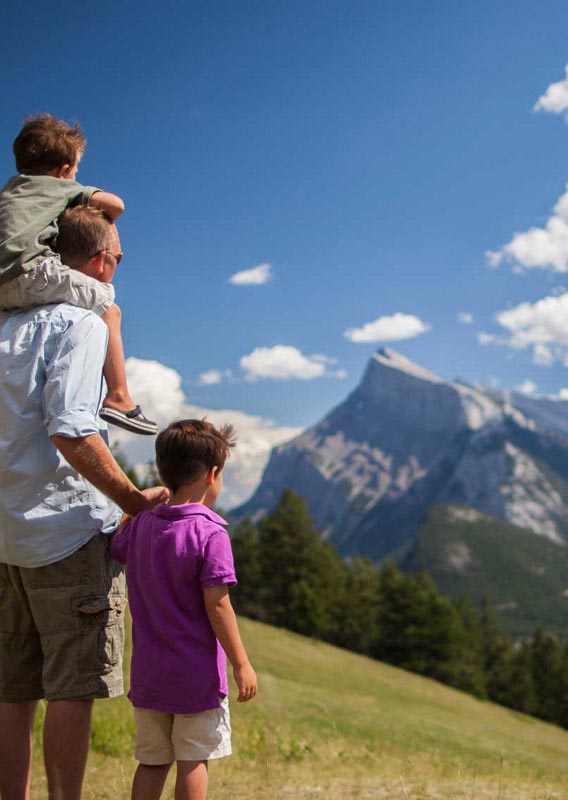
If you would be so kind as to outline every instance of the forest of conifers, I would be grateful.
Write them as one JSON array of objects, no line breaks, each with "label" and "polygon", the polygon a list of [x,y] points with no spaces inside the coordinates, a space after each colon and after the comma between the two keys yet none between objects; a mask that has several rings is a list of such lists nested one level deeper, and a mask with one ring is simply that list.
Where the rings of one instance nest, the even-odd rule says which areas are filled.
[{"label": "forest of conifers", "polygon": [[471,693],[568,728],[568,646],[540,630],[529,639],[515,644],[500,632],[488,601],[476,610],[467,598],[444,599],[427,573],[415,578],[400,572],[392,562],[380,567],[360,558],[344,562],[330,543],[323,541],[304,501],[292,491],[284,491],[274,511],[255,524],[248,518],[234,526],[231,533],[239,584],[230,591],[238,613],[343,647],[437,680]]}]

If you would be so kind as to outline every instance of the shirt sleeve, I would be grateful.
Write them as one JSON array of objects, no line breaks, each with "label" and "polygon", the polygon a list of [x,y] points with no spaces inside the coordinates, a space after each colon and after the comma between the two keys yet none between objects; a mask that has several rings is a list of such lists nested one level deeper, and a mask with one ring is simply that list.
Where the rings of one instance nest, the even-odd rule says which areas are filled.
[{"label": "shirt sleeve", "polygon": [[210,536],[206,544],[200,578],[202,588],[207,588],[221,584],[233,585],[237,583],[230,540],[226,530],[220,529]]},{"label": "shirt sleeve", "polygon": [[64,187],[67,191],[67,205],[72,206],[81,203],[88,203],[92,195],[96,192],[101,191],[99,188],[90,186],[85,186],[75,181],[67,181],[65,182],[70,185]]},{"label": "shirt sleeve", "polygon": [[61,435],[79,439],[99,432],[98,413],[102,388],[102,374],[107,342],[107,327],[94,313],[81,311],[79,316],[69,319],[67,327],[55,338],[55,347],[46,366],[46,377],[43,398],[45,421],[49,436]]}]

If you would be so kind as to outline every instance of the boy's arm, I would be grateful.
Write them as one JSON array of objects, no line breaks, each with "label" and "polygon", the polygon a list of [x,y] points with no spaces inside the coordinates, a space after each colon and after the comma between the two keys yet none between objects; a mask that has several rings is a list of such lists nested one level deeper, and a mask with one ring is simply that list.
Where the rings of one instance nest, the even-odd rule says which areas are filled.
[{"label": "boy's arm", "polygon": [[245,702],[253,698],[257,692],[257,680],[256,675],[250,663],[241,639],[235,614],[231,603],[227,586],[223,584],[203,589],[204,601],[207,614],[213,630],[233,668],[233,674],[239,690],[238,702]]},{"label": "boy's arm", "polygon": [[103,210],[113,223],[124,211],[124,202],[119,196],[103,191],[96,191],[91,196],[89,203]]},{"label": "boy's arm", "polygon": [[117,527],[109,536],[110,542],[116,542],[118,538],[118,534],[122,532],[127,523],[131,522],[134,516],[127,514],[123,513],[120,521]]}]

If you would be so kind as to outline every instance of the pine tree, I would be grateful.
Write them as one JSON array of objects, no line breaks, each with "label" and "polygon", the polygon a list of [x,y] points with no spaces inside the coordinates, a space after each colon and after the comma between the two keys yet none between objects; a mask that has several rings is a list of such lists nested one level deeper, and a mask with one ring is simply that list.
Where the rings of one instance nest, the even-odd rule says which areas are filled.
[{"label": "pine tree", "polygon": [[462,637],[459,662],[459,673],[457,685],[461,688],[480,698],[487,698],[487,682],[482,644],[481,625],[479,617],[472,604],[470,599],[465,596],[455,601],[454,605],[461,620]]},{"label": "pine tree", "polygon": [[501,660],[502,668],[502,688],[497,702],[530,715],[535,715],[538,707],[533,679],[531,645],[524,642],[516,651],[512,647]]},{"label": "pine tree", "polygon": [[337,634],[334,642],[348,649],[370,655],[376,650],[379,633],[378,607],[379,603],[379,574],[377,568],[367,559],[355,558],[346,571],[343,596],[337,606]]},{"label": "pine tree", "polygon": [[471,654],[468,650],[468,637],[458,610],[451,602],[440,595],[430,576],[423,574],[416,579],[402,573],[392,564],[387,564],[381,573],[378,612],[379,632],[374,654],[377,658],[457,687],[483,693],[483,679],[471,668]]},{"label": "pine tree", "polygon": [[259,554],[262,586],[260,594],[267,617],[274,624],[304,634],[324,637],[332,627],[329,599],[332,592],[325,570],[325,560],[329,561],[329,554],[323,559],[319,533],[304,501],[291,490],[285,490],[282,495],[273,513],[261,521],[259,531]]},{"label": "pine tree", "polygon": [[556,641],[549,635],[544,634],[542,630],[537,630],[529,646],[530,658],[530,663],[535,700],[535,714],[541,718],[553,722],[557,721],[560,710],[559,705],[561,698],[561,677],[563,669],[563,653]]},{"label": "pine tree", "polygon": [[250,518],[246,518],[237,525],[231,535],[233,554],[238,583],[231,591],[231,596],[236,610],[240,614],[264,621],[269,621],[266,617],[262,603],[262,579],[257,529]]},{"label": "pine tree", "polygon": [[497,624],[495,613],[487,597],[483,597],[480,618],[480,643],[484,670],[486,678],[487,694],[490,699],[498,703],[505,703],[505,698],[508,692],[509,676],[514,659],[514,654],[511,642],[501,633]]}]

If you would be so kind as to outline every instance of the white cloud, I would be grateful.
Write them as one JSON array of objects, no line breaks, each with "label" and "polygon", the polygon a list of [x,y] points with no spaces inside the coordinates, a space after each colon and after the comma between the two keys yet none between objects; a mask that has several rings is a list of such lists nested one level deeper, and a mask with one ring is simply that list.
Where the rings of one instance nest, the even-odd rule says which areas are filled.
[{"label": "white cloud", "polygon": [[403,340],[413,338],[430,330],[431,326],[415,316],[402,313],[397,313],[391,316],[378,317],[375,321],[364,324],[361,328],[350,328],[343,333],[344,337],[353,342],[358,343],[385,342]]},{"label": "white cloud", "polygon": [[523,383],[515,387],[516,391],[526,395],[534,394],[537,388],[537,384],[530,379],[526,379]]},{"label": "white cloud", "polygon": [[524,302],[511,309],[496,313],[496,320],[507,332],[507,336],[503,338],[493,337],[493,342],[506,345],[514,350],[533,349],[533,361],[542,366],[550,366],[556,361],[564,363],[568,360],[568,292],[563,294],[548,296],[534,303]]},{"label": "white cloud", "polygon": [[287,380],[293,379],[308,380],[324,377],[344,378],[346,374],[344,370],[333,371],[328,368],[330,364],[335,363],[335,359],[318,354],[307,356],[295,347],[282,345],[271,347],[260,347],[253,350],[250,354],[243,356],[240,360],[240,366],[245,372],[245,380],[254,381],[260,379]]},{"label": "white cloud", "polygon": [[497,338],[495,335],[484,332],[479,332],[477,335],[477,339],[478,343],[482,346],[486,346],[497,342]]},{"label": "white cloud", "polygon": [[225,379],[229,379],[233,376],[231,370],[223,370],[213,369],[208,371],[204,372],[199,375],[199,385],[213,385],[221,383]]},{"label": "white cloud", "polygon": [[458,319],[461,324],[468,325],[473,324],[474,318],[472,314],[468,312],[458,312]]},{"label": "white cloud", "polygon": [[565,401],[568,401],[568,388],[562,388],[557,395],[558,399]]},{"label": "white cloud", "polygon": [[553,365],[555,359],[554,355],[548,346],[543,344],[536,344],[533,349],[533,359],[534,363],[540,366],[549,367]]},{"label": "white cloud", "polygon": [[266,283],[272,278],[271,265],[268,263],[263,263],[251,269],[241,271],[234,274],[229,278],[229,282],[235,285],[261,285]]},{"label": "white cloud", "polygon": [[542,268],[561,273],[568,271],[568,189],[559,199],[554,207],[552,215],[542,228],[534,227],[529,229],[525,232],[515,233],[511,241],[496,251],[487,251],[486,256],[490,266],[496,267],[505,262],[514,263],[517,272],[519,267],[527,269]]},{"label": "white cloud", "polygon": [[[129,358],[126,362],[127,376],[130,390],[148,418],[155,419],[161,429],[175,419],[205,417],[214,424],[232,423],[236,430],[238,443],[226,465],[223,492],[220,497],[220,505],[225,508],[231,508],[248,499],[258,484],[272,448],[277,445],[298,435],[302,430],[296,427],[278,426],[271,420],[230,409],[222,410],[212,410],[190,404],[181,389],[181,377],[177,372],[158,362]],[[154,459],[154,437],[135,435],[109,425],[110,444],[118,447],[131,465],[142,465]]]},{"label": "white cloud", "polygon": [[561,114],[568,111],[568,64],[565,69],[567,77],[560,81],[550,84],[543,95],[538,99],[533,108],[534,111],[544,111],[557,114]]}]

